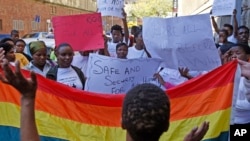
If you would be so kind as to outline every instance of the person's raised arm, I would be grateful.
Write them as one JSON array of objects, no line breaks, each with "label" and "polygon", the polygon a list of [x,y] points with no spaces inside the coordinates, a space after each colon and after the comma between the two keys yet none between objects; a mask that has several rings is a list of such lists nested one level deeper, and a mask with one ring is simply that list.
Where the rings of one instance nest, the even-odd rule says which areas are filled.
[{"label": "person's raised arm", "polygon": [[211,16],[212,24],[213,27],[216,33],[219,34],[219,29],[214,17],[215,16]]},{"label": "person's raised arm", "polygon": [[21,93],[21,141],[40,141],[35,121],[35,98],[36,94],[37,84],[36,76],[34,72],[31,72],[31,78],[26,79],[22,74],[20,70],[20,64],[18,61],[16,64],[15,71],[12,71],[12,70],[9,66],[8,62],[5,58],[2,62],[2,66],[4,73],[0,75],[0,80],[4,83],[8,84],[12,86]]},{"label": "person's raised arm", "polygon": [[129,36],[129,32],[127,22],[127,15],[124,9],[122,9],[123,13],[122,13],[124,17],[123,18],[122,20],[124,29],[124,36],[126,44],[128,44]]},{"label": "person's raised arm", "polygon": [[238,22],[236,17],[237,13],[237,11],[238,10],[234,9],[233,14],[233,34],[236,39],[238,32]]},{"label": "person's raised arm", "polygon": [[[214,16],[211,16],[212,24],[213,27],[216,33],[219,34],[219,29],[217,24],[214,18]],[[212,9],[210,12],[210,15],[212,15]]]}]

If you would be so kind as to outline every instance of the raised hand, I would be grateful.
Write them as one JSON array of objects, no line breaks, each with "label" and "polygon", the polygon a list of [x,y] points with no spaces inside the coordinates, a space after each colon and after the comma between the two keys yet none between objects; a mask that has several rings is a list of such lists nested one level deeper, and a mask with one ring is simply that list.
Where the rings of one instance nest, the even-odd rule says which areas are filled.
[{"label": "raised hand", "polygon": [[207,132],[209,128],[209,122],[207,122],[205,121],[200,128],[197,127],[192,129],[189,134],[188,133],[184,139],[184,141],[198,141],[202,140],[202,139],[205,135]]},{"label": "raised hand", "polygon": [[240,64],[241,71],[241,75],[247,78],[248,79],[250,79],[250,63],[245,61],[239,60],[238,59],[239,66]]},{"label": "raised hand", "polygon": [[178,69],[181,75],[182,76],[188,79],[192,79],[193,78],[189,73],[189,69],[186,67],[179,67]]},{"label": "raised hand", "polygon": [[20,63],[18,62],[16,62],[15,67],[15,71],[12,71],[12,70],[9,65],[8,61],[5,59],[3,59],[2,66],[4,72],[5,73],[0,75],[0,79],[2,82],[10,85],[17,89],[22,95],[22,97],[33,98],[35,98],[35,95],[37,87],[37,83],[36,76],[34,72],[31,72],[31,78],[26,79],[22,74],[20,68]]},{"label": "raised hand", "polygon": [[237,10],[235,8],[233,11],[233,15],[236,15],[237,14]]}]

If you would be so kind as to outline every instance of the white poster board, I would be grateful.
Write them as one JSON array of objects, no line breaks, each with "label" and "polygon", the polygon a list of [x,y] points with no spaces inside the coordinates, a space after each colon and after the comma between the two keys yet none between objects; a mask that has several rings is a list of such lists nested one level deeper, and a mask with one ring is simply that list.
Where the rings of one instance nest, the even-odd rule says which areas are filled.
[{"label": "white poster board", "polygon": [[212,15],[216,16],[231,15],[233,14],[233,10],[235,9],[236,5],[236,0],[214,0],[212,7]]},{"label": "white poster board", "polygon": [[122,9],[124,8],[124,0],[97,0],[97,4],[98,12],[102,13],[101,14],[101,16],[115,16],[121,18],[123,18],[122,11],[123,13]]},{"label": "white poster board", "polygon": [[153,58],[160,58],[164,60],[166,67],[174,69],[178,69],[178,67],[187,67],[191,70],[198,71],[208,71],[217,67],[221,65],[221,63],[217,48],[213,39],[211,26],[210,19],[208,14],[201,14],[203,15],[187,16],[171,18],[143,18],[143,39],[146,46],[148,50]]},{"label": "white poster board", "polygon": [[121,59],[94,54],[90,54],[88,63],[87,74],[87,80],[85,86],[85,90],[88,91],[96,92],[101,93],[118,94],[125,93],[130,89],[136,85],[138,84],[145,83],[154,83],[153,80],[153,74],[156,73],[159,66],[162,61],[163,60],[157,59],[148,58],[144,59],[143,58],[135,59]]}]

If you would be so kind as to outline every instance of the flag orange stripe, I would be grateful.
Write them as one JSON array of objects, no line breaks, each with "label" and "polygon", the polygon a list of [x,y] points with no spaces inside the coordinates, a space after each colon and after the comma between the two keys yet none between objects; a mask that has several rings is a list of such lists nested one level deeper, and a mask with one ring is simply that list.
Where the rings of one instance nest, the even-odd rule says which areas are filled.
[{"label": "flag orange stripe", "polygon": [[233,84],[231,83],[223,87],[220,87],[207,90],[201,93],[195,94],[188,96],[178,98],[170,99],[171,105],[171,121],[174,121],[186,118],[191,118],[199,116],[207,115],[217,111],[224,110],[230,107],[231,107],[232,99],[232,95],[229,95],[232,93],[233,89]]}]

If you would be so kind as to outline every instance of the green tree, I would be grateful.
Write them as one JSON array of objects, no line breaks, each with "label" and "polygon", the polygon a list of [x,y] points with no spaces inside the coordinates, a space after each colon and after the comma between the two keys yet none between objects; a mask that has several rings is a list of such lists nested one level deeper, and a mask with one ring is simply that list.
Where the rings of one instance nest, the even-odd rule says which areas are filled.
[{"label": "green tree", "polygon": [[134,3],[129,5],[130,12],[131,17],[141,18],[146,17],[165,17],[169,15],[172,11],[172,5],[173,1],[171,0],[138,0]]}]

